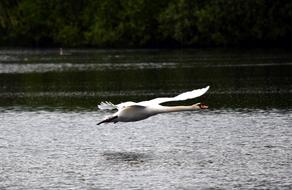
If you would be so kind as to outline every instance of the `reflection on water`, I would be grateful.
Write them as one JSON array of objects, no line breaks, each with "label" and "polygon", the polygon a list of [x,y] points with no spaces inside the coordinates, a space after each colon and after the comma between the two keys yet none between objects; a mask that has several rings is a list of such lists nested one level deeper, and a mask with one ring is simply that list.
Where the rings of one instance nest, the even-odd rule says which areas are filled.
[{"label": "reflection on water", "polygon": [[[57,50],[0,50],[0,189],[189,189],[291,189],[292,132],[291,123],[292,112],[291,91],[292,52],[280,50],[137,50],[65,50],[66,56],[60,56]],[[96,110],[97,102],[107,100],[116,103],[129,100],[138,101],[154,98],[158,96],[172,96],[185,91],[203,87],[208,85],[212,86],[207,94],[197,99],[184,102],[181,104],[192,104],[199,101],[207,103],[211,109],[156,115],[140,122],[111,124],[96,126],[97,122],[110,113]]]}]

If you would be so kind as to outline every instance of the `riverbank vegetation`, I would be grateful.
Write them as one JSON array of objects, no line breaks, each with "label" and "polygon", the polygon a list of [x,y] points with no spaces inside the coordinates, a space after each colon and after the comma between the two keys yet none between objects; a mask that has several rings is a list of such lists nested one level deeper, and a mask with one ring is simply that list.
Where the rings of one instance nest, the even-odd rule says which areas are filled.
[{"label": "riverbank vegetation", "polygon": [[72,47],[98,47],[107,48],[114,47],[118,48],[149,47],[190,47],[245,46],[291,46],[292,36],[292,0],[169,0],[84,0],[1,0],[0,5],[0,46],[57,47],[61,46]]}]

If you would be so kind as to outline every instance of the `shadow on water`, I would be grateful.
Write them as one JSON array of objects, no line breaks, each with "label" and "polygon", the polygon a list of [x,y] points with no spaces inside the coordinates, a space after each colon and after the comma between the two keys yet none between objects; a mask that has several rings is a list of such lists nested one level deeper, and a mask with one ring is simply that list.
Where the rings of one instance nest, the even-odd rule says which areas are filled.
[{"label": "shadow on water", "polygon": [[146,162],[150,159],[150,155],[144,153],[128,152],[105,152],[101,154],[107,161],[112,162],[117,164],[122,163],[126,163],[132,165],[140,165]]}]

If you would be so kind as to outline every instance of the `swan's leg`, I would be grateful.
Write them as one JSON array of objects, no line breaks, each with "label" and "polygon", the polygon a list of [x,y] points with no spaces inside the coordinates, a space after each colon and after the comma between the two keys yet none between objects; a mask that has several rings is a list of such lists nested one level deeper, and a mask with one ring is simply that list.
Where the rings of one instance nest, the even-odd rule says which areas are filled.
[{"label": "swan's leg", "polygon": [[106,119],[101,121],[102,122],[100,122],[96,124],[99,125],[103,123],[107,123],[112,122],[116,123],[118,121],[112,121],[114,120],[119,117],[117,116],[114,116],[110,117]]}]

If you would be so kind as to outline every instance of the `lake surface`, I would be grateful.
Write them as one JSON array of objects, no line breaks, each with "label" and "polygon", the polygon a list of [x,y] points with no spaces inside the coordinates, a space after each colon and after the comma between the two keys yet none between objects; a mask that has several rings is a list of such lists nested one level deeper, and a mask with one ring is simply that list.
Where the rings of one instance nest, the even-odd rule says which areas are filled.
[{"label": "lake surface", "polygon": [[[160,189],[292,189],[292,51],[276,49],[263,50],[229,49],[181,50],[64,50],[64,55],[60,55],[57,49],[28,50],[2,49],[0,55],[0,189]],[[203,97],[174,104],[192,104],[198,102],[203,102],[209,105],[209,109],[190,112],[171,113],[158,115],[139,122],[96,125],[102,118],[114,112],[96,110],[96,106],[101,101],[110,101],[114,103],[125,101],[140,101],[162,96],[174,96],[182,92],[207,86],[211,86],[209,91]]]}]

